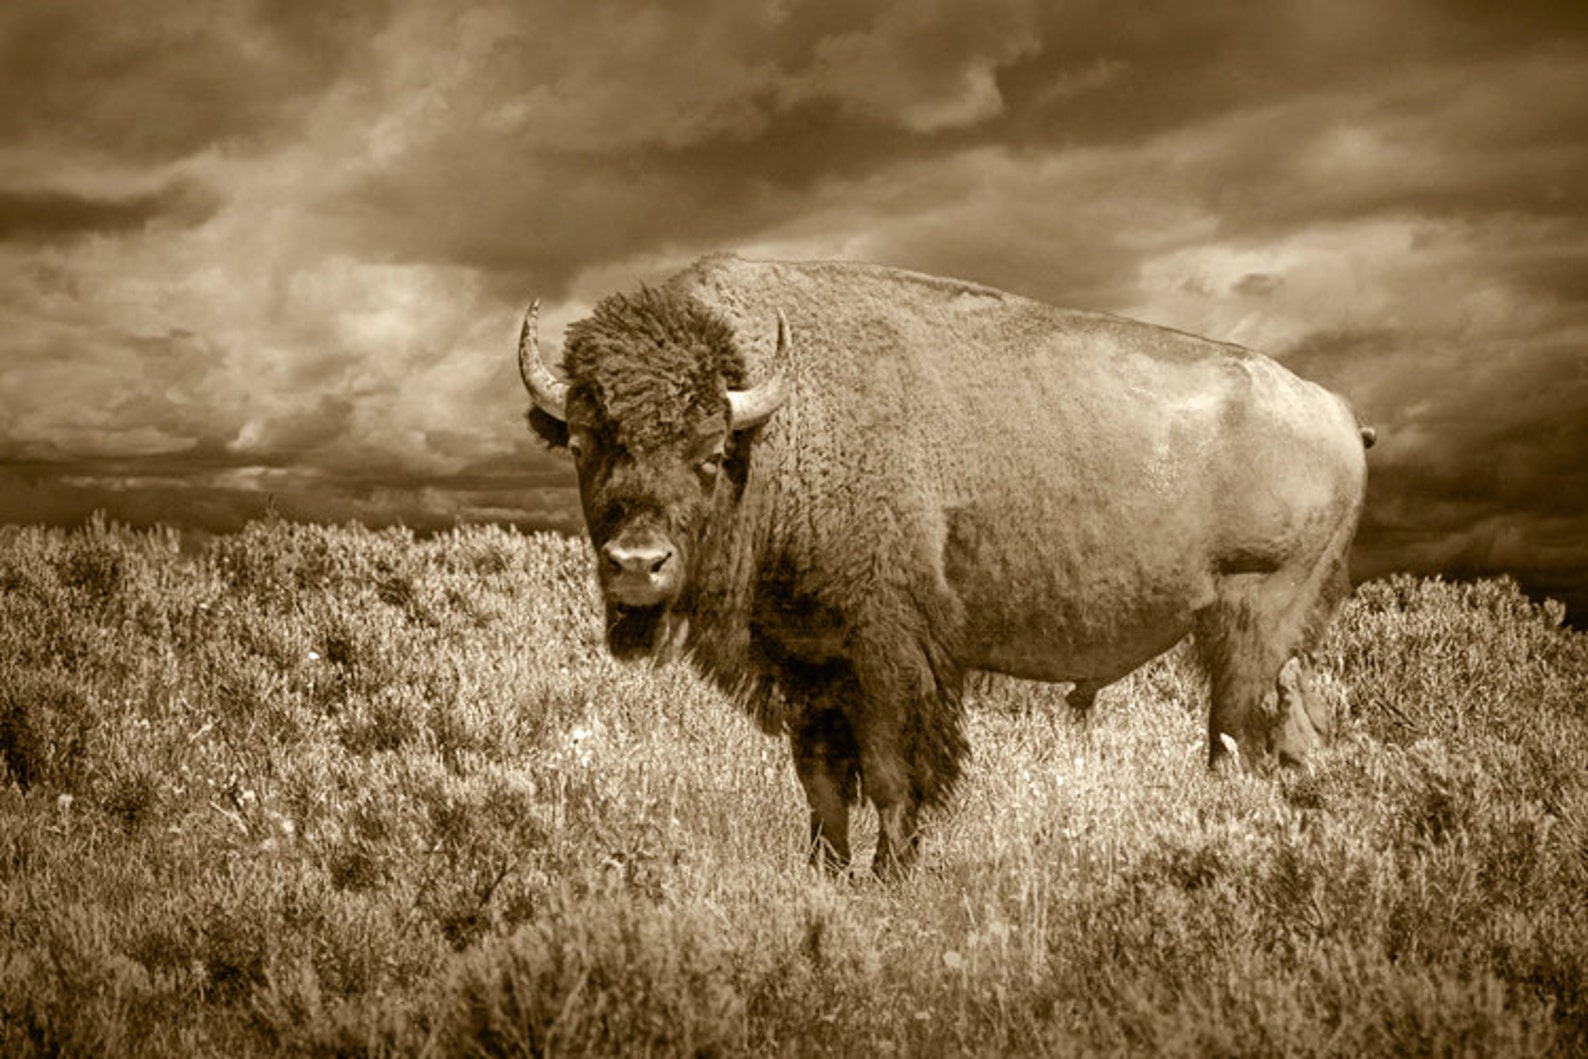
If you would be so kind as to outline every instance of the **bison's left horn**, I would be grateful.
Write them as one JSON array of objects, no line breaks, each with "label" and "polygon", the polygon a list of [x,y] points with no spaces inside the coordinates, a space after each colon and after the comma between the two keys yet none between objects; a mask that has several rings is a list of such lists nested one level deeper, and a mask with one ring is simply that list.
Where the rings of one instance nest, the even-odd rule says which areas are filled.
[{"label": "bison's left horn", "polygon": [[519,370],[524,383],[536,406],[543,412],[561,421],[566,419],[568,384],[555,377],[541,358],[538,340],[538,315],[539,303],[538,299],[530,305],[523,322],[518,351]]},{"label": "bison's left horn", "polygon": [[[776,371],[773,375],[759,385],[747,390],[729,392],[731,428],[736,431],[753,428],[763,423],[773,415],[787,399],[787,386],[781,371]],[[783,313],[779,310],[777,345],[774,363],[781,365],[790,344],[789,326]]]}]

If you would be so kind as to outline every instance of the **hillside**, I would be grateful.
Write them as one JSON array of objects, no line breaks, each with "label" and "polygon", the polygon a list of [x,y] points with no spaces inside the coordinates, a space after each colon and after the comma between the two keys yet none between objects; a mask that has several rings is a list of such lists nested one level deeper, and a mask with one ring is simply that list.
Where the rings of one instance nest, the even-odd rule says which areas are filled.
[{"label": "hillside", "polygon": [[1561,608],[1531,603],[1510,581],[1454,584],[1400,577],[1361,586],[1323,648],[1324,680],[1340,711],[1342,739],[1307,771],[1268,778],[1210,775],[1204,767],[1205,691],[1180,650],[1105,692],[1086,728],[1068,722],[1060,690],[993,677],[975,682],[970,732],[975,754],[951,811],[933,818],[920,872],[901,884],[823,881],[804,864],[804,804],[783,744],[766,738],[685,670],[619,666],[604,655],[584,542],[475,527],[436,537],[267,522],[186,555],[171,531],[11,529],[0,541],[0,1054],[194,1055],[655,1053],[660,1054],[1588,1054],[1588,636],[1560,628]]}]

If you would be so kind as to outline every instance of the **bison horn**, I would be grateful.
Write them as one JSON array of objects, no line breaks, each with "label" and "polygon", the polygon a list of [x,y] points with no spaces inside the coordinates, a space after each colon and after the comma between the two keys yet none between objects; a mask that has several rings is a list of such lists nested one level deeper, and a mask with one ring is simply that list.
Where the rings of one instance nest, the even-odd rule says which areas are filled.
[{"label": "bison horn", "polygon": [[541,358],[538,340],[538,316],[539,302],[537,298],[530,306],[524,320],[518,350],[519,370],[524,383],[537,408],[560,421],[565,421],[568,384],[555,377]]},{"label": "bison horn", "polygon": [[[780,371],[751,389],[728,392],[731,428],[736,431],[749,429],[760,425],[772,416],[787,399],[787,385]],[[779,310],[777,345],[774,363],[782,364],[790,343],[789,326],[783,313]]]}]

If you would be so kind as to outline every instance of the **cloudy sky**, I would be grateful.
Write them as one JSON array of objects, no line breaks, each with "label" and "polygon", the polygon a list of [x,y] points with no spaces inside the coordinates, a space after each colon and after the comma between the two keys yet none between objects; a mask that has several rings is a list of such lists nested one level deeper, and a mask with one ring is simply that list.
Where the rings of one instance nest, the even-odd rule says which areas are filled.
[{"label": "cloudy sky", "polygon": [[0,24],[0,522],[76,522],[96,508],[121,521],[225,532],[273,505],[288,517],[434,528],[463,520],[577,528],[571,472],[528,435],[512,354],[517,319],[531,294],[543,298],[548,344],[605,293],[662,277],[705,251],[868,260],[972,279],[1059,304],[1107,310],[1255,346],[1346,395],[1380,434],[1356,571],[1510,572],[1588,617],[1588,4],[1472,0],[1105,0],[703,0],[666,4],[565,0],[513,3],[7,0]]}]

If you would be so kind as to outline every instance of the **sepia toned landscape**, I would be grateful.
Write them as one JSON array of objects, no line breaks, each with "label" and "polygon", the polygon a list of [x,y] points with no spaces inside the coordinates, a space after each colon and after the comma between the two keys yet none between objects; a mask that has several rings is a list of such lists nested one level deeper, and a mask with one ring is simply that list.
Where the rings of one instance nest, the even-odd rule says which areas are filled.
[{"label": "sepia toned landscape", "polygon": [[1588,4],[1357,0],[1122,4],[1023,0],[711,0],[693,4],[383,0],[9,0],[0,6],[0,931],[0,1056],[1588,1056]]},{"label": "sepia toned landscape", "polygon": [[98,519],[78,531],[28,527],[0,531],[0,887],[0,1051],[7,1055],[1040,1054],[1582,1054],[1588,1041],[1588,639],[1504,579],[1461,584],[1401,575],[1360,585],[1321,648],[1319,666],[1340,736],[1308,769],[1258,777],[1206,769],[1206,694],[1183,646],[1102,694],[1089,723],[1069,720],[1060,688],[978,677],[970,696],[971,761],[948,811],[932,815],[920,868],[907,880],[825,879],[806,865],[804,804],[783,742],[767,738],[684,667],[621,666],[606,655],[584,541],[479,526],[432,536],[263,521],[194,549],[173,530],[131,531]]}]

